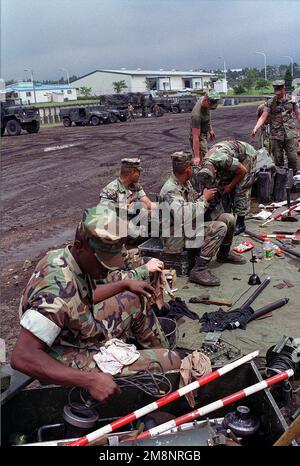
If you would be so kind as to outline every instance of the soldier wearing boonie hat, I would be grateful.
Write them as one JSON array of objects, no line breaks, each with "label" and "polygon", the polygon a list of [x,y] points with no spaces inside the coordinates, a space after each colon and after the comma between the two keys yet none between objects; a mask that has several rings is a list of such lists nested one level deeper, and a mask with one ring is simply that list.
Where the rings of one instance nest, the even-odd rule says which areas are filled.
[{"label": "soldier wearing boonie hat", "polygon": [[120,208],[126,208],[130,211],[134,211],[135,203],[142,203],[147,210],[150,210],[155,207],[155,203],[152,203],[148,196],[146,194],[139,182],[140,175],[142,171],[141,162],[139,158],[123,158],[121,161],[120,177],[111,182],[102,189],[100,193],[100,204],[105,205],[114,205]]},{"label": "soldier wearing boonie hat", "polygon": [[180,357],[175,353],[168,350],[168,343],[146,297],[154,291],[146,281],[122,280],[97,286],[95,280],[105,277],[109,270],[120,265],[116,258],[121,259],[119,252],[123,231],[121,223],[114,229],[111,224],[116,220],[113,215],[105,209],[96,208],[86,209],[77,229],[74,244],[63,249],[50,251],[37,265],[23,293],[20,304],[21,331],[11,358],[12,367],[44,382],[71,387],[75,386],[87,389],[92,397],[101,402],[108,401],[111,397],[119,394],[118,386],[109,374],[100,372],[93,357],[107,341],[113,338],[124,339],[128,332],[135,337],[142,348],[139,359],[121,370],[120,375],[129,375],[147,369],[149,365],[155,361],[162,366],[164,371],[178,370],[180,366]]},{"label": "soldier wearing boonie hat", "polygon": [[195,105],[192,111],[191,118],[190,141],[194,156],[194,161],[195,165],[199,165],[200,161],[202,160],[208,149],[208,144],[207,139],[209,134],[211,140],[215,142],[215,133],[212,127],[210,110],[216,109],[221,96],[214,90],[210,90],[202,97],[198,101]]},{"label": "soldier wearing boonie hat", "polygon": [[284,167],[284,152],[288,160],[288,168],[292,169],[295,175],[297,172],[297,139],[298,135],[294,119],[294,114],[300,124],[300,111],[298,102],[294,101],[292,96],[286,93],[285,80],[276,80],[272,82],[274,89],[274,96],[266,102],[262,113],[251,133],[254,138],[257,132],[266,122],[269,118],[270,126],[270,132],[272,151],[276,166]]}]

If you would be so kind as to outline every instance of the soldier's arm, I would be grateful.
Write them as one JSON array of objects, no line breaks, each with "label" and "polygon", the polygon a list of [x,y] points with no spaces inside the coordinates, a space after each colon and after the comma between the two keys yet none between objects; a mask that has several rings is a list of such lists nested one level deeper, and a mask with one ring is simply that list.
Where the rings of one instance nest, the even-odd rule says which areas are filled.
[{"label": "soldier's arm", "polygon": [[141,199],[139,199],[145,206],[148,210],[150,210],[156,207],[156,203],[152,202],[149,198],[149,197],[145,195],[139,198]]},{"label": "soldier's arm", "polygon": [[198,128],[192,128],[192,141],[193,145],[194,163],[195,165],[199,165],[201,161],[200,158],[199,143],[200,129]]},{"label": "soldier's arm", "polygon": [[295,108],[295,115],[297,119],[297,120],[300,124],[300,110],[299,105],[296,105]]},{"label": "soldier's arm", "polygon": [[234,187],[237,184],[244,178],[247,172],[247,170],[244,165],[239,162],[235,169],[234,174],[235,172],[234,177],[230,183],[228,185],[224,186],[224,191],[227,193],[231,191]]},{"label": "soldier's arm", "polygon": [[256,137],[255,136],[258,130],[266,121],[269,115],[269,112],[264,110],[261,116],[258,120],[252,132],[252,137]]},{"label": "soldier's arm", "polygon": [[25,328],[22,327],[17,342],[12,354],[11,363],[12,368],[20,371],[42,382],[70,387],[80,387],[88,390],[92,397],[102,402],[110,400],[109,398],[120,393],[120,390],[109,374],[104,374],[96,371],[90,372],[86,372],[71,368],[64,365],[48,355],[48,345]]},{"label": "soldier's arm", "polygon": [[129,279],[125,279],[125,280],[113,282],[106,284],[102,285],[98,285],[94,291],[93,298],[94,304],[99,303],[115,295],[125,291],[130,291],[136,294],[150,298],[153,291],[153,289],[147,281]]}]

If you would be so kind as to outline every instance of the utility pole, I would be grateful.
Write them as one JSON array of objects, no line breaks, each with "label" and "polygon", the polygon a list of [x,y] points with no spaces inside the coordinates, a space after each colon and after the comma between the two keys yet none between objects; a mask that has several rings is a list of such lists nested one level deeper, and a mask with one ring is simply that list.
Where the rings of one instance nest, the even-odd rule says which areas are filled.
[{"label": "utility pole", "polygon": [[264,56],[264,62],[265,76],[265,80],[267,80],[267,74],[266,59],[266,54],[263,52],[257,52],[259,51],[255,52],[255,53],[260,54]]},{"label": "utility pole", "polygon": [[33,71],[30,69],[26,69],[23,71],[26,71],[27,73],[27,71],[31,73],[31,78],[33,90],[34,96],[34,103],[36,103],[36,93],[34,84]]},{"label": "utility pole", "polygon": [[293,71],[294,65],[293,67],[294,62],[293,57],[289,56],[282,56],[285,58],[289,58],[291,62],[291,73],[292,79],[294,74]]}]

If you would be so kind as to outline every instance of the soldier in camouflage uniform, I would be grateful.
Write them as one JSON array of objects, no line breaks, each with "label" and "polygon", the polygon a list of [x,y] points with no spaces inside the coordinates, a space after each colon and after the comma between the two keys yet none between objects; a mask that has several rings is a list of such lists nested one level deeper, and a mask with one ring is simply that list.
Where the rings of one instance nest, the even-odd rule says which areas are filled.
[{"label": "soldier in camouflage uniform", "polygon": [[59,385],[83,387],[88,390],[92,397],[100,401],[106,401],[119,391],[118,386],[109,374],[101,373],[96,366],[93,356],[106,341],[114,337],[122,339],[129,333],[134,336],[143,349],[140,351],[141,357],[133,364],[124,368],[120,375],[126,375],[147,368],[152,361],[159,361],[166,371],[180,368],[180,359],[177,354],[168,350],[168,344],[157,319],[147,304],[153,290],[147,281],[128,280],[123,271],[123,279],[96,286],[96,280],[105,280],[108,272],[122,267],[123,259],[120,251],[123,240],[122,236],[124,229],[122,225],[118,224],[119,228],[115,233],[111,228],[116,217],[111,215],[107,208],[99,207],[85,210],[83,218],[77,229],[74,244],[63,249],[51,251],[38,263],[23,293],[20,304],[21,330],[11,361],[12,367],[42,381]]},{"label": "soldier in camouflage uniform", "polygon": [[288,167],[292,169],[295,175],[297,172],[297,151],[295,141],[297,137],[297,132],[293,115],[294,113],[299,123],[300,121],[300,112],[299,105],[292,98],[292,96],[286,94],[285,84],[285,80],[278,80],[273,82],[275,96],[266,103],[263,113],[257,122],[252,132],[252,137],[255,137],[258,129],[265,124],[269,117],[271,129],[272,150],[276,166],[284,166],[284,150],[288,160]]},{"label": "soldier in camouflage uniform", "polygon": [[198,100],[193,109],[191,114],[191,118],[190,141],[194,156],[194,164],[198,166],[205,155],[208,149],[207,137],[209,133],[211,141],[215,141],[215,134],[211,124],[211,119],[210,110],[216,109],[220,98],[220,95],[214,90],[210,91]]},{"label": "soldier in camouflage uniform", "polygon": [[[239,255],[230,250],[233,238],[235,222],[233,214],[224,213],[216,217],[214,221],[205,222],[204,225],[204,239],[200,249],[193,250],[195,256],[195,264],[189,274],[189,280],[204,286],[216,286],[220,285],[220,280],[208,270],[209,263],[214,255],[217,255],[217,261],[224,263],[228,263],[241,264],[245,263],[245,259]],[[183,151],[172,154],[173,175],[168,179],[161,189],[159,198],[161,203],[165,202],[174,208],[174,212],[181,209],[188,204],[192,209],[193,221],[197,215],[201,216],[199,225],[204,222],[204,212],[208,207],[208,203],[215,196],[216,189],[204,189],[203,196],[196,192],[189,181],[192,175],[192,153]],[[171,220],[171,227],[170,236],[163,239],[165,253],[179,254],[185,249],[187,249],[187,239],[182,235],[178,237],[174,236],[174,216]]]},{"label": "soldier in camouflage uniform", "polygon": [[140,163],[140,159],[135,158],[131,159],[126,158],[121,160],[121,168],[120,177],[116,179],[103,188],[100,194],[100,204],[102,205],[119,206],[123,204],[128,210],[129,213],[134,210],[134,203],[139,202],[143,204],[147,210],[150,210],[156,206],[147,196],[141,185],[138,183],[142,169]]},{"label": "soldier in camouflage uniform", "polygon": [[235,232],[236,235],[245,231],[245,217],[250,209],[252,184],[255,180],[255,172],[257,156],[254,147],[244,142],[235,140],[229,140],[217,143],[209,150],[204,159],[201,166],[194,169],[194,178],[205,186],[217,186],[222,193],[230,193],[232,198],[233,212],[237,217]]}]

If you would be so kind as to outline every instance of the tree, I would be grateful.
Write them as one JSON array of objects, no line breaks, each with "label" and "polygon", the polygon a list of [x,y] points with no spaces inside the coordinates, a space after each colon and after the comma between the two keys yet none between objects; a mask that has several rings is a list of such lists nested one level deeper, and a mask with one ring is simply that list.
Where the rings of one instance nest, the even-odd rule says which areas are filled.
[{"label": "tree", "polygon": [[289,92],[293,91],[293,88],[292,83],[293,79],[291,73],[291,69],[289,68],[287,68],[285,75],[285,82],[286,90]]},{"label": "tree", "polygon": [[261,89],[265,88],[269,86],[269,81],[261,78],[257,80],[255,87],[255,89]]},{"label": "tree", "polygon": [[92,88],[90,87],[83,86],[79,88],[80,94],[84,96],[85,97],[89,97],[91,94]]},{"label": "tree", "polygon": [[253,87],[256,81],[257,74],[257,70],[255,69],[247,69],[245,77],[242,81],[242,86],[249,90]]},{"label": "tree", "polygon": [[237,95],[242,94],[246,92],[246,90],[241,84],[237,84],[239,85],[234,86],[234,93]]},{"label": "tree", "polygon": [[127,84],[126,84],[125,80],[119,80],[121,81],[117,81],[113,82],[113,86],[114,90],[117,94],[119,94],[124,90],[128,88]]}]

